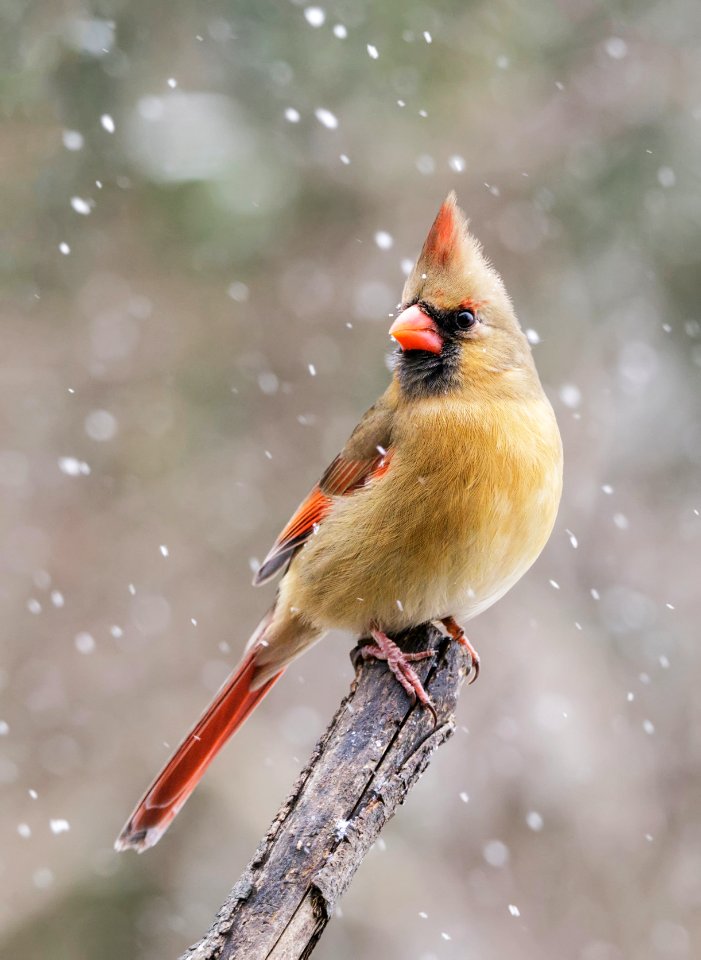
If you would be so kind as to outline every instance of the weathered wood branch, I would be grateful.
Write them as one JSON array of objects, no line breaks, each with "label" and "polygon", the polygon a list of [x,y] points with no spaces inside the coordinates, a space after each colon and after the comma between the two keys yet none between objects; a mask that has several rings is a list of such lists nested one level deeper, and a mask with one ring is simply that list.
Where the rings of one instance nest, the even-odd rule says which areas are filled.
[{"label": "weathered wood branch", "polygon": [[436,707],[437,725],[428,711],[414,706],[383,663],[366,664],[357,658],[356,679],[250,862],[203,939],[189,949],[180,960],[303,960],[311,955],[341,896],[373,842],[427,767],[435,750],[454,733],[454,710],[458,694],[471,664],[462,646],[443,637],[433,626],[423,626],[408,633],[399,643],[407,652],[433,647],[437,656],[415,665]]}]

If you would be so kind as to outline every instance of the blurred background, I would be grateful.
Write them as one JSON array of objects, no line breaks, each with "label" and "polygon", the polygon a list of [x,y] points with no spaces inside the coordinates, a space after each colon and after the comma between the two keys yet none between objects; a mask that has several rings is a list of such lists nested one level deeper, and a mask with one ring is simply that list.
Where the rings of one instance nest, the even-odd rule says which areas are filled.
[{"label": "blurred background", "polygon": [[454,736],[366,860],[315,958],[669,960],[701,956],[701,700],[698,696],[701,544],[701,6],[691,0],[486,2],[333,0],[320,7],[266,0],[1,3],[2,343],[0,426],[2,662],[0,702],[1,955],[62,960],[173,958],[201,935],[247,861],[351,680],[350,636],[330,637],[294,667],[212,769],[163,842],[144,857],[114,854],[112,842],[139,794],[235,663],[274,588],[250,589],[251,570],[387,380],[388,316],[442,198],[453,187],[512,295],[561,425],[566,453],[565,493],[556,529],[542,558],[510,595],[470,626],[484,665],[479,683],[463,692]]}]

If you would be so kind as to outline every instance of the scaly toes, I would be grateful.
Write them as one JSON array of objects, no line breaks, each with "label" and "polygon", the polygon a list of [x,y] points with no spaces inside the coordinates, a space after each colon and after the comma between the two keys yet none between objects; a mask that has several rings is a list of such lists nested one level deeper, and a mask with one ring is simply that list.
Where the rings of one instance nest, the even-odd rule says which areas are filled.
[{"label": "scaly toes", "polygon": [[436,651],[432,649],[411,653],[404,653],[403,656],[406,661],[415,662],[430,658],[435,657]]},{"label": "scaly toes", "polygon": [[359,653],[363,660],[387,660],[387,655],[376,643],[369,643],[360,647]]},{"label": "scaly toes", "polygon": [[412,662],[427,660],[435,655],[435,650],[427,650],[410,653],[404,653],[396,643],[374,624],[370,631],[375,643],[361,648],[361,655],[366,659],[376,658],[386,660],[389,669],[410,698],[412,703],[418,702],[423,706],[429,709],[434,719],[434,725],[437,725],[437,715],[434,707],[418,675],[411,665]]},{"label": "scaly toes", "polygon": [[414,670],[406,663],[395,663],[391,669],[397,678],[409,695],[413,703],[418,702],[423,707],[429,710],[432,715],[434,723],[434,729],[437,725],[438,721],[436,710],[430,697],[427,693],[420,679]]}]

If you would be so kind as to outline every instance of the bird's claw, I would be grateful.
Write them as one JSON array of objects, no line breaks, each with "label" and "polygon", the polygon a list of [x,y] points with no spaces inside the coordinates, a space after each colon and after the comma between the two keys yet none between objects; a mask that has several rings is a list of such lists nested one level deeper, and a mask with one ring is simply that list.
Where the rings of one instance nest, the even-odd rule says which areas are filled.
[{"label": "bird's claw", "polygon": [[468,675],[468,685],[472,684],[479,678],[481,661],[479,654],[465,635],[463,628],[457,623],[453,617],[449,617],[440,621],[453,639],[466,649],[470,657],[470,669]]},{"label": "bird's claw", "polygon": [[410,653],[406,653],[390,638],[378,628],[374,628],[370,631],[374,642],[362,645],[358,651],[358,655],[364,660],[375,659],[385,661],[389,669],[405,691],[413,704],[417,703],[429,710],[433,718],[435,728],[439,722],[435,708],[420,679],[411,663],[435,657],[435,650],[427,650]]},{"label": "bird's claw", "polygon": [[470,670],[468,674],[468,685],[472,684],[478,679],[480,672],[480,660],[479,656],[474,650],[470,650],[471,663],[470,664]]}]

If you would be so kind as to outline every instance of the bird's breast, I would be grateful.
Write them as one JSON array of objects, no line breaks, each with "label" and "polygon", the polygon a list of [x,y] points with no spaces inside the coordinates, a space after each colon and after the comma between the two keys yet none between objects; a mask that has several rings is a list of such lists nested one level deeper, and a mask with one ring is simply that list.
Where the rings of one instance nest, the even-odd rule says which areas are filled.
[{"label": "bird's breast", "polygon": [[540,553],[552,529],[561,492],[562,461],[559,435],[550,404],[545,400],[488,411],[466,404],[447,412],[443,403],[398,421],[390,468],[384,476],[351,496],[339,498],[318,533],[299,554],[290,572],[297,586],[298,603],[316,623],[362,631],[373,618],[392,630],[451,615],[469,618],[493,603],[520,578]]}]

